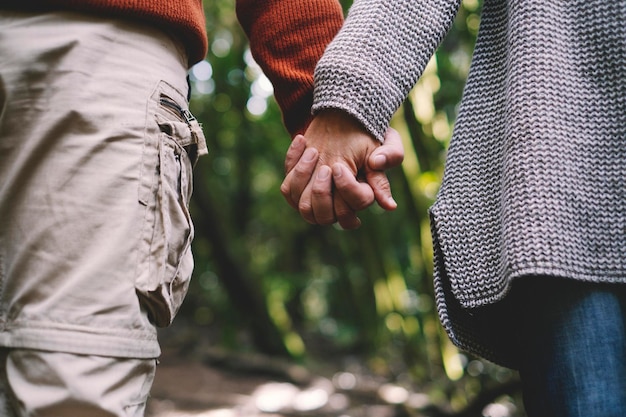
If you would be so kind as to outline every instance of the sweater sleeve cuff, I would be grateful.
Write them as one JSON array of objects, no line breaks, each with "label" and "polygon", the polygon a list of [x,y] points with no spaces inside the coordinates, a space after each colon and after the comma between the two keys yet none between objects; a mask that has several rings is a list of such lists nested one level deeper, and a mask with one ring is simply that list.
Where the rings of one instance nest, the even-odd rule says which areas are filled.
[{"label": "sweater sleeve cuff", "polygon": [[[325,68],[318,65],[315,76],[315,86],[312,110],[313,114],[325,109],[336,109],[344,111],[358,120],[370,134],[382,143],[393,115],[404,99],[405,93],[401,91],[391,82],[385,84],[384,77],[369,77],[365,80],[354,72],[348,73],[336,68]],[[334,80],[341,80],[335,83]]]}]

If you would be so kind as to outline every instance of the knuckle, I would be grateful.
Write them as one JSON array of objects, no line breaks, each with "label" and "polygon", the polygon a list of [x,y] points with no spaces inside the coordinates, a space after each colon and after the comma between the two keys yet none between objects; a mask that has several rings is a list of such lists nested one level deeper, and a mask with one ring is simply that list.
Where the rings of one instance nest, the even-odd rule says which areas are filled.
[{"label": "knuckle", "polygon": [[386,175],[382,174],[383,175],[376,175],[372,176],[370,183],[371,183],[373,189],[375,189],[379,191],[388,191],[391,189],[390,184]]},{"label": "knuckle", "polygon": [[365,198],[357,199],[354,204],[354,209],[358,211],[366,208],[373,204],[374,200],[373,196],[370,198]]},{"label": "knuckle", "polygon": [[300,206],[299,210],[301,217],[307,222],[311,224],[317,224],[315,217],[311,211],[303,210]]},{"label": "knuckle", "polygon": [[336,210],[336,215],[338,219],[346,220],[351,218],[355,218],[356,216],[355,211],[347,207],[337,207]]},{"label": "knuckle", "polygon": [[374,190],[368,185],[362,184],[357,191],[351,195],[350,202],[351,208],[358,211],[368,207],[374,203],[375,199]]},{"label": "knuckle", "polygon": [[312,206],[309,201],[308,201],[301,199],[298,205],[298,210],[304,218],[305,217],[313,218],[313,213]]},{"label": "knuckle", "polygon": [[293,175],[297,176],[299,178],[307,178],[311,177],[313,170],[313,164],[300,161],[295,166],[292,171]]},{"label": "knuckle", "polygon": [[315,199],[324,199],[331,198],[332,194],[328,187],[327,187],[322,184],[314,184],[311,188],[311,192]]}]

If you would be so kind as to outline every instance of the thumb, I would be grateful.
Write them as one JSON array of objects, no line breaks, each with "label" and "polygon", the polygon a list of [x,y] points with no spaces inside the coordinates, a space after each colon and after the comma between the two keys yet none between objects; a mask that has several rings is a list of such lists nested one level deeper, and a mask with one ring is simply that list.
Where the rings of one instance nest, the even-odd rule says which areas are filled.
[{"label": "thumb", "polygon": [[376,148],[370,155],[368,159],[368,167],[371,169],[381,171],[387,170],[400,165],[404,158],[404,150],[401,137],[395,129],[389,128],[386,133],[385,140],[382,145]]}]

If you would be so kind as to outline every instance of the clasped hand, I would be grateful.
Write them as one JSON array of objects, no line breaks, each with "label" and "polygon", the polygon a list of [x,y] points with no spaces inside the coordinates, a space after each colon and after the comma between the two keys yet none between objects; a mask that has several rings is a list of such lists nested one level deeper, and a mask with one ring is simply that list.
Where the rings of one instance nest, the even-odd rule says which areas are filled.
[{"label": "clasped hand", "polygon": [[394,210],[397,206],[392,196],[389,181],[384,171],[401,164],[404,156],[404,151],[399,134],[393,129],[387,130],[383,144],[373,138],[356,119],[344,112],[327,110],[319,113],[312,121],[305,134],[296,136],[287,152],[285,163],[286,176],[281,186],[281,192],[289,204],[297,210],[306,221],[312,224],[326,225],[338,222],[343,229],[356,229],[362,224],[356,213],[370,206],[375,200],[384,210]]}]

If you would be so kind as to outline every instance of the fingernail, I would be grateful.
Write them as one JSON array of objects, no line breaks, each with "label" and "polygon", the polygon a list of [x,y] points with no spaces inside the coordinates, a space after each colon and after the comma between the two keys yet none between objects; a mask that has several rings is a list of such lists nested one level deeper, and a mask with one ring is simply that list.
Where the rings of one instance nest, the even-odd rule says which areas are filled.
[{"label": "fingernail", "polygon": [[331,171],[330,167],[323,165],[325,166],[321,166],[319,170],[317,175],[317,179],[322,180],[327,180],[330,175]]},{"label": "fingernail", "polygon": [[334,177],[338,179],[342,177],[343,173],[343,170],[340,165],[338,165],[338,164],[334,166],[332,170],[333,176]]},{"label": "fingernail", "polygon": [[313,148],[307,148],[303,154],[303,156],[302,157],[304,162],[311,162],[315,160],[317,156],[317,151]]},{"label": "fingernail", "polygon": [[379,155],[375,157],[374,160],[375,167],[383,167],[386,163],[386,157],[383,155]]}]

